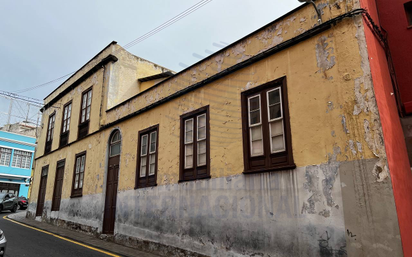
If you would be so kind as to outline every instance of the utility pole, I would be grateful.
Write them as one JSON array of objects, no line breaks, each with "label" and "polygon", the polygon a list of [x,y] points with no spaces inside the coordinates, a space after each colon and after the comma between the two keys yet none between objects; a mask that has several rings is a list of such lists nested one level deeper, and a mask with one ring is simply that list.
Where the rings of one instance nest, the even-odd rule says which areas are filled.
[{"label": "utility pole", "polygon": [[[12,117],[18,118],[26,123],[30,123],[34,124],[35,120],[32,120],[30,116],[31,106],[41,108],[43,105],[42,101],[34,98],[18,95],[14,93],[9,92],[0,90],[0,97],[4,98],[10,101],[9,108],[7,113],[0,112],[0,114],[4,114],[7,115],[7,122],[4,128],[8,131],[12,130],[10,125],[13,121]],[[26,104],[27,108],[21,106],[20,103]],[[17,110],[19,114],[15,114]]]},{"label": "utility pole", "polygon": [[36,137],[36,144],[37,142],[38,134],[39,124],[40,114],[41,116],[40,111],[38,111],[36,125],[35,135]]},{"label": "utility pole", "polygon": [[28,106],[27,111],[25,122],[28,123],[30,108],[30,103],[27,103],[27,108]]}]

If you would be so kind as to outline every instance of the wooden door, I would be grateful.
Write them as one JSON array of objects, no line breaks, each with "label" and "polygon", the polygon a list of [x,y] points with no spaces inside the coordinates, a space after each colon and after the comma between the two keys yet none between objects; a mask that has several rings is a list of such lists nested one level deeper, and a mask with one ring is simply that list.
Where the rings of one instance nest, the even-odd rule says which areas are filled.
[{"label": "wooden door", "polygon": [[64,161],[59,161],[57,164],[56,174],[54,187],[53,194],[52,206],[51,210],[54,211],[59,211],[60,207],[61,198],[63,182],[64,174],[65,161],[63,160]]},{"label": "wooden door", "polygon": [[117,191],[118,185],[118,181],[119,165],[120,155],[109,158],[109,161],[107,177],[106,194],[104,211],[103,230],[103,234],[113,234],[114,230],[116,211]]},{"label": "wooden door", "polygon": [[39,190],[38,198],[37,203],[36,216],[42,216],[45,198],[47,182],[48,168],[48,166],[42,168],[40,183]]}]

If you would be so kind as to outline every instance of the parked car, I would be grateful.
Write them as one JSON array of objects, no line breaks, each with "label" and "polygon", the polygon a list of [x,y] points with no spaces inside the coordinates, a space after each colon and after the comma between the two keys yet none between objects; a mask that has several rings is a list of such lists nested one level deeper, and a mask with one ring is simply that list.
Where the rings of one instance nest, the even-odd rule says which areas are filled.
[{"label": "parked car", "polygon": [[12,193],[0,193],[0,212],[4,210],[11,210],[12,212],[16,212],[18,207],[18,201],[16,196]]},{"label": "parked car", "polygon": [[24,196],[20,196],[19,198],[18,196],[18,201],[19,209],[23,210],[27,209],[28,205],[27,197],[26,199]]},{"label": "parked car", "polygon": [[2,230],[0,228],[0,255],[1,257],[5,256],[7,241],[4,234]]}]

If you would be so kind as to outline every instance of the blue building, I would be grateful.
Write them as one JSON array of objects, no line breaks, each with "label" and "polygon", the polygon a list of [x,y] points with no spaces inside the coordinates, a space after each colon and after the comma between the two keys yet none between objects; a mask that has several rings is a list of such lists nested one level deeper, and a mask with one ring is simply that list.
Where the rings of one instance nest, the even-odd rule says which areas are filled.
[{"label": "blue building", "polygon": [[31,172],[36,144],[36,138],[4,131],[0,131],[0,192],[11,192],[19,196],[28,196],[30,182]]}]

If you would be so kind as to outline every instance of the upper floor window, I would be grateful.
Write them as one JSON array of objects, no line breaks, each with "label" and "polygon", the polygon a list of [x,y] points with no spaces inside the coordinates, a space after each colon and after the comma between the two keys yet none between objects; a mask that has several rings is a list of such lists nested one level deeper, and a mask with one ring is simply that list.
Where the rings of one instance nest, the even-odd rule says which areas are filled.
[{"label": "upper floor window", "polygon": [[158,125],[146,129],[139,132],[139,137],[137,165],[136,178],[136,188],[152,186],[156,185],[157,162],[158,156]]},{"label": "upper floor window", "polygon": [[70,126],[70,122],[72,103],[70,102],[64,106],[63,111],[62,126],[60,138],[60,147],[67,145]]},{"label": "upper floor window", "polygon": [[412,28],[412,1],[410,1],[404,4],[404,6],[405,12],[407,17],[408,25],[409,28]]},{"label": "upper floor window", "polygon": [[85,169],[86,161],[85,163],[86,157],[86,152],[82,152],[82,153],[77,154],[75,158],[75,168],[73,176],[72,195],[72,197],[81,196],[82,194],[83,185]]},{"label": "upper floor window", "polygon": [[91,89],[86,92],[83,93],[82,98],[82,99],[81,118],[80,123],[82,123],[89,120],[90,118],[91,103],[92,93],[92,89]]},{"label": "upper floor window", "polygon": [[292,154],[289,116],[286,87],[286,79],[281,79],[252,89],[242,93],[242,112],[243,134],[244,152],[245,172],[250,172],[269,171],[277,169],[286,169],[295,167]]},{"label": "upper floor window", "polygon": [[54,129],[55,119],[55,113],[51,114],[49,117],[49,119],[47,133],[46,140],[45,153],[47,153],[51,151],[51,149],[53,138]]},{"label": "upper floor window", "polygon": [[9,166],[10,164],[11,157],[12,151],[12,149],[6,148],[1,147],[0,150],[0,165]]},{"label": "upper floor window", "polygon": [[209,144],[209,107],[206,106],[192,112],[182,115],[180,125],[181,123],[180,162],[180,181],[185,181],[211,177],[210,176],[210,166],[209,161],[210,157]]},{"label": "upper floor window", "polygon": [[89,127],[89,123],[91,112],[92,91],[92,88],[90,88],[85,91],[82,95],[82,101],[81,105],[80,118],[78,134],[78,139],[80,139],[84,137],[88,134]]},{"label": "upper floor window", "polygon": [[12,167],[14,167],[26,169],[30,169],[32,156],[32,153],[30,152],[18,150],[14,150],[13,158],[12,163]]}]

